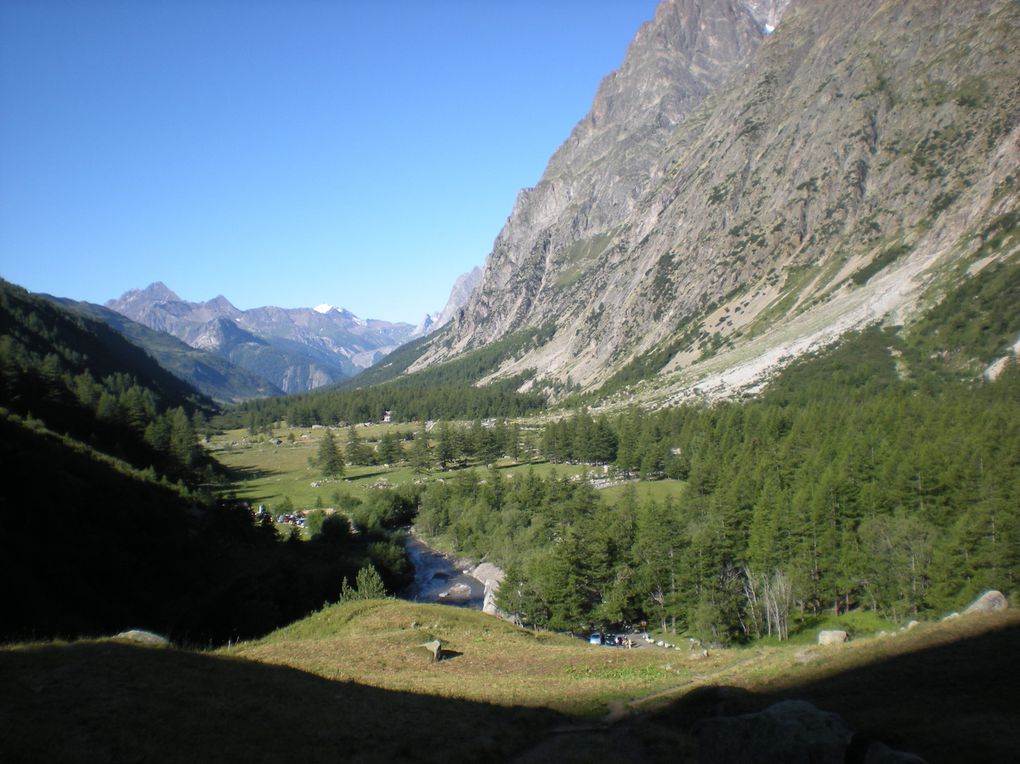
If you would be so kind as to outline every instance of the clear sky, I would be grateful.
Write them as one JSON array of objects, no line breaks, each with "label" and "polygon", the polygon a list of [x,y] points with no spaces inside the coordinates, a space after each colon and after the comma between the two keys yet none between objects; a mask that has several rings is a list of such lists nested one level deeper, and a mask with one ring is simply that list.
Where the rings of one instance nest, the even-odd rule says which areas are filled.
[{"label": "clear sky", "polygon": [[100,303],[160,279],[188,301],[226,295],[237,307],[342,305],[363,317],[416,322],[428,311],[441,309],[456,276],[484,262],[520,188],[537,183],[549,157],[588,110],[600,79],[619,66],[635,31],[654,15],[656,0],[233,0],[1,0],[0,5],[0,276],[31,290]]}]

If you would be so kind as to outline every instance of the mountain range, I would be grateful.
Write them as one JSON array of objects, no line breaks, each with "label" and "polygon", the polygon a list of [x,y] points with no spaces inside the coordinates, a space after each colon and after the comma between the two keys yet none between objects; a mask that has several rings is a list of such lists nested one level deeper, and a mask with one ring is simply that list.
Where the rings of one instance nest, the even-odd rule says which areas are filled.
[{"label": "mountain range", "polygon": [[[218,400],[232,401],[283,393],[302,392],[353,377],[408,340],[425,335],[445,324],[466,299],[481,270],[477,269],[459,278],[443,311],[426,317],[417,328],[407,324],[360,318],[346,309],[323,303],[313,308],[285,309],[271,306],[241,311],[222,295],[205,302],[187,302],[161,282],[130,291],[100,307],[83,303],[63,303],[108,323],[158,356],[168,366]],[[193,350],[189,355],[178,348],[167,358],[168,342],[152,332],[171,336]],[[194,351],[205,351],[220,362],[197,357]],[[224,390],[208,388],[211,379],[222,386]]]},{"label": "mountain range", "polygon": [[977,0],[964,4],[927,0],[837,2],[736,2],[732,0],[665,0],[632,42],[622,66],[601,83],[590,111],[551,159],[538,185],[521,192],[469,298],[447,327],[416,346],[416,359],[399,367],[411,373],[499,345],[508,349],[481,382],[525,374],[524,389],[545,389],[553,399],[572,390],[622,392],[623,400],[661,406],[696,393],[725,394],[756,389],[786,362],[871,323],[908,323],[994,261],[1016,268],[1020,148],[1020,4],[1009,0]]},{"label": "mountain range", "polygon": [[162,366],[180,379],[189,383],[206,396],[221,404],[233,404],[252,399],[281,395],[283,391],[263,377],[240,367],[216,353],[190,346],[170,334],[150,328],[108,308],[95,304],[63,298],[48,297],[54,302],[77,313],[104,323],[137,347],[142,348]]}]

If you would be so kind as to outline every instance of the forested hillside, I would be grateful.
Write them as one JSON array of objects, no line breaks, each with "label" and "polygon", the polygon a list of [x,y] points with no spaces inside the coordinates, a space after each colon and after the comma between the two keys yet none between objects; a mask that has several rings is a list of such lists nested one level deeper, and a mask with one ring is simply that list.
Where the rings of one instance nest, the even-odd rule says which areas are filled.
[{"label": "forested hillside", "polygon": [[222,405],[226,405],[255,398],[279,395],[283,392],[263,378],[244,370],[212,352],[189,346],[170,334],[152,329],[108,308],[85,302],[54,298],[58,304],[107,324],[151,355],[166,369],[195,387],[201,392]]},{"label": "forested hillside", "polygon": [[197,443],[207,415],[215,412],[211,402],[161,368],[151,358],[103,324],[66,311],[5,282],[0,290],[0,458],[5,470],[0,491],[0,574],[7,585],[0,640],[111,633],[133,627],[154,629],[183,642],[203,644],[261,634],[338,598],[343,577],[354,580],[359,570],[373,564],[392,588],[403,584],[407,573],[399,545],[383,526],[365,527],[357,538],[335,528],[308,543],[282,538],[272,522],[256,520],[246,503],[215,498],[229,487],[226,474]]},{"label": "forested hillside", "polygon": [[389,410],[394,421],[407,422],[441,419],[464,419],[523,416],[541,411],[546,407],[546,396],[539,391],[519,392],[527,374],[482,385],[477,385],[502,362],[548,341],[552,327],[523,331],[459,358],[409,376],[398,376],[418,354],[419,341],[397,351],[378,366],[347,382],[332,388],[275,400],[252,401],[238,408],[244,424],[259,429],[278,419],[300,426],[377,421]]},{"label": "forested hillside", "polygon": [[798,615],[864,608],[896,619],[955,610],[988,587],[1016,593],[1020,573],[1020,369],[1014,360],[994,382],[955,379],[962,352],[933,354],[932,335],[954,342],[971,331],[982,337],[983,311],[975,309],[972,321],[939,322],[936,310],[923,330],[902,339],[895,331],[870,330],[832,351],[792,366],[760,399],[679,407],[654,413],[634,411],[609,417],[573,416],[547,428],[541,446],[550,460],[613,464],[628,475],[686,480],[688,488],[679,500],[639,502],[633,492],[611,505],[586,483],[561,479],[508,481],[495,472],[431,487],[423,497],[418,526],[466,552],[490,555],[510,566],[500,596],[502,606],[533,624],[574,630],[595,624],[650,619],[720,643],[784,632]]}]

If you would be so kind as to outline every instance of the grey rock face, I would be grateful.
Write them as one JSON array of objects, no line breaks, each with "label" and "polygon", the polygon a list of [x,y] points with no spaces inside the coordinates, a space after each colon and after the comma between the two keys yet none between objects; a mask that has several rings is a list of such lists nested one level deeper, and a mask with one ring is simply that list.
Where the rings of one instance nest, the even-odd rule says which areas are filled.
[{"label": "grey rock face", "polygon": [[481,280],[482,270],[479,266],[458,277],[452,288],[446,304],[435,323],[434,329],[438,329],[448,323],[469,300],[473,291]]},{"label": "grey rock face", "polygon": [[[487,260],[481,282],[441,342],[432,343],[412,371],[492,342],[524,327],[555,326],[552,340],[506,360],[496,376],[537,369],[537,378],[596,388],[635,358],[656,358],[662,403],[712,376],[725,386],[749,385],[786,360],[885,316],[909,320],[934,278],[965,258],[992,221],[1020,207],[1015,179],[1020,173],[1016,95],[1020,90],[1020,6],[1010,0],[925,0],[746,4],[724,0],[667,0],[636,37],[621,68],[602,82],[591,110],[553,157],[537,187],[522,191]],[[782,13],[776,31],[765,38],[760,18]]]},{"label": "grey rock face", "polygon": [[777,27],[786,9],[790,4],[790,0],[744,0],[745,4],[762,26],[767,26],[773,30]]},{"label": "grey rock face", "polygon": [[260,375],[285,393],[301,392],[335,382],[354,375],[397,347],[409,338],[413,329],[409,324],[360,319],[348,311],[330,307],[289,309],[266,307],[243,311],[233,306],[223,295],[202,303],[185,302],[160,282],[142,290],[135,290],[107,303],[107,307],[153,329],[171,334],[191,346],[212,352],[253,373]]},{"label": "grey rock face", "polygon": [[[551,294],[568,285],[572,270],[606,254],[615,242],[609,232],[633,217],[642,194],[663,172],[657,161],[676,125],[762,41],[759,25],[745,7],[728,1],[668,0],[660,6],[654,20],[640,29],[620,69],[603,79],[590,111],[552,158],[538,186],[520,192],[512,214],[497,239],[479,284],[465,309],[455,345],[458,350],[477,345],[520,327]],[[583,244],[592,236],[602,236],[595,243]]]},{"label": "grey rock face", "polygon": [[692,731],[699,744],[698,761],[704,764],[770,764],[777,761],[786,764],[843,764],[845,752],[853,736],[852,730],[839,715],[822,711],[804,701],[791,700],[777,703],[759,713],[730,717],[718,717],[699,722]]},{"label": "grey rock face", "polygon": [[1008,601],[1002,593],[996,590],[990,590],[981,595],[970,605],[965,609],[964,614],[983,613],[989,613],[1008,608]]}]

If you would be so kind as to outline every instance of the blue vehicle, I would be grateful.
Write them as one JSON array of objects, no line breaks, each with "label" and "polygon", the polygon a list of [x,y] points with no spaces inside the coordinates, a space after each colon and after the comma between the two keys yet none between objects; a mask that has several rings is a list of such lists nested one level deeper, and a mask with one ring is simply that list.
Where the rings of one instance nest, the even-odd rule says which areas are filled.
[{"label": "blue vehicle", "polygon": [[603,645],[603,636],[599,633],[592,633],[589,638],[589,643],[593,645]]}]

